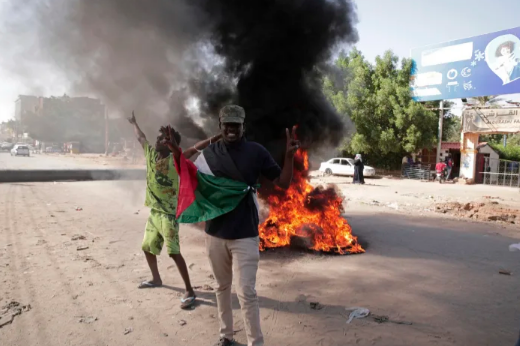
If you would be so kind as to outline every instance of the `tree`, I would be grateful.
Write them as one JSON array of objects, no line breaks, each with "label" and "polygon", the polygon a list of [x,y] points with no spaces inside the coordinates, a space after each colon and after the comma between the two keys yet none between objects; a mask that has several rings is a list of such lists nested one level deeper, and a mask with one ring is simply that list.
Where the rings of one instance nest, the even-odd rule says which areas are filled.
[{"label": "tree", "polygon": [[461,134],[462,126],[461,117],[457,116],[450,112],[447,112],[444,116],[443,123],[443,127],[442,140],[446,142],[460,142],[461,138]]},{"label": "tree", "polygon": [[496,95],[490,95],[488,96],[482,96],[471,98],[469,103],[471,104],[475,104],[479,106],[488,106],[491,108],[498,108],[500,107],[499,102],[503,101],[503,99]]},{"label": "tree", "polygon": [[336,61],[336,67],[344,71],[344,75],[348,77],[348,82],[342,90],[336,90],[330,77],[324,79],[324,93],[339,112],[350,118],[356,126],[356,132],[345,144],[343,149],[350,153],[362,153],[368,156],[371,162],[379,166],[394,167],[400,165],[401,159],[404,154],[418,151],[423,148],[433,146],[436,142],[438,118],[437,112],[426,108],[433,108],[434,104],[421,104],[413,101],[409,86],[410,74],[412,67],[412,61],[408,59],[401,60],[389,50],[382,56],[378,56],[374,65],[367,62],[359,50],[354,49],[348,54],[342,54]]},{"label": "tree", "polygon": [[100,103],[79,98],[75,99],[65,96],[63,97],[52,97],[45,100],[43,111],[39,114],[29,111],[24,113],[24,131],[29,133],[29,136],[34,139],[45,142],[80,142],[84,150],[97,152],[102,150],[104,146],[105,126],[103,109]]}]

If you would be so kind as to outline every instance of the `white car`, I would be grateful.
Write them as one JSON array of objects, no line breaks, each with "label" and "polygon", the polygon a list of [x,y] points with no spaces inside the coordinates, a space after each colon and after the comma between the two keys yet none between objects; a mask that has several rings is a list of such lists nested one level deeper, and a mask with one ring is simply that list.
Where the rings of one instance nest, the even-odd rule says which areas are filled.
[{"label": "white car", "polygon": [[[322,162],[320,166],[319,171],[330,175],[339,175],[354,176],[354,159],[348,158],[333,158],[326,162]],[[365,177],[375,176],[375,169],[369,166],[364,166],[364,170],[363,173]]]},{"label": "white car", "polygon": [[29,157],[30,155],[30,151],[28,146],[26,145],[20,145],[16,144],[11,151],[11,156],[25,156]]}]

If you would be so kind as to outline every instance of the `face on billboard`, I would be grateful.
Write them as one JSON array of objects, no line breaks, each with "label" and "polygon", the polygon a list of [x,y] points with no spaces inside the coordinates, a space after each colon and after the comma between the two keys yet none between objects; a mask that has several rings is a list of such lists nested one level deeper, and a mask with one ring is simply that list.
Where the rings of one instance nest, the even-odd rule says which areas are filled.
[{"label": "face on billboard", "polygon": [[492,95],[502,95],[520,93],[520,28],[503,31],[426,47],[412,50],[413,69],[410,83],[414,100],[421,102],[448,99],[465,98]]},{"label": "face on billboard", "polygon": [[520,79],[520,39],[514,35],[509,34],[507,35],[503,35],[496,38],[491,41],[486,48],[486,61],[489,67],[503,83],[503,85],[509,84]]}]

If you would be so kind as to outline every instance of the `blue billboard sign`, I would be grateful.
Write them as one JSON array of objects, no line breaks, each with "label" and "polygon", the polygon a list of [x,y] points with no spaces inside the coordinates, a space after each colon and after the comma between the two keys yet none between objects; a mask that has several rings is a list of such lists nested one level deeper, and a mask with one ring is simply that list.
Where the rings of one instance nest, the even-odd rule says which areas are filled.
[{"label": "blue billboard sign", "polygon": [[465,39],[414,49],[411,52],[413,67],[411,78],[411,87],[414,100],[419,102],[493,95],[520,93],[520,27],[512,29]]}]

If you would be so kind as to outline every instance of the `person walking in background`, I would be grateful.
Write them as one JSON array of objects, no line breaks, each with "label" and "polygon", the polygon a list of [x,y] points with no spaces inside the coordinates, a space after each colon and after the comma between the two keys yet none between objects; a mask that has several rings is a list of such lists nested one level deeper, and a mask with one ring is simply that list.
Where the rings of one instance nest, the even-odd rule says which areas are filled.
[{"label": "person walking in background", "polygon": [[453,166],[453,160],[451,156],[451,154],[448,154],[445,160],[445,161],[447,172],[446,180],[450,180],[452,170]]},{"label": "person walking in background", "polygon": [[361,154],[357,154],[355,157],[354,162],[354,172],[353,183],[356,184],[365,184],[363,172],[364,170],[364,165],[363,163]]},{"label": "person walking in background", "polygon": [[[194,304],[196,296],[191,284],[186,262],[180,252],[179,233],[179,225],[176,218],[177,199],[179,183],[179,176],[176,170],[168,147],[162,143],[168,134],[166,127],[161,127],[155,145],[151,146],[138,125],[134,114],[132,111],[132,117],[127,120],[133,125],[135,134],[145,153],[147,169],[146,192],[145,206],[151,208],[150,215],[147,222],[142,247],[148,264],[152,274],[152,280],[144,281],[137,288],[154,288],[162,286],[162,280],[158,270],[157,257],[161,252],[163,245],[165,244],[169,255],[174,261],[185,284],[185,293],[181,300],[181,308],[185,309],[190,307]],[[185,152],[185,157],[191,157],[199,150],[207,146],[213,140],[218,140],[220,136],[200,142]],[[178,132],[173,131],[174,139],[180,144],[181,137]]]}]

